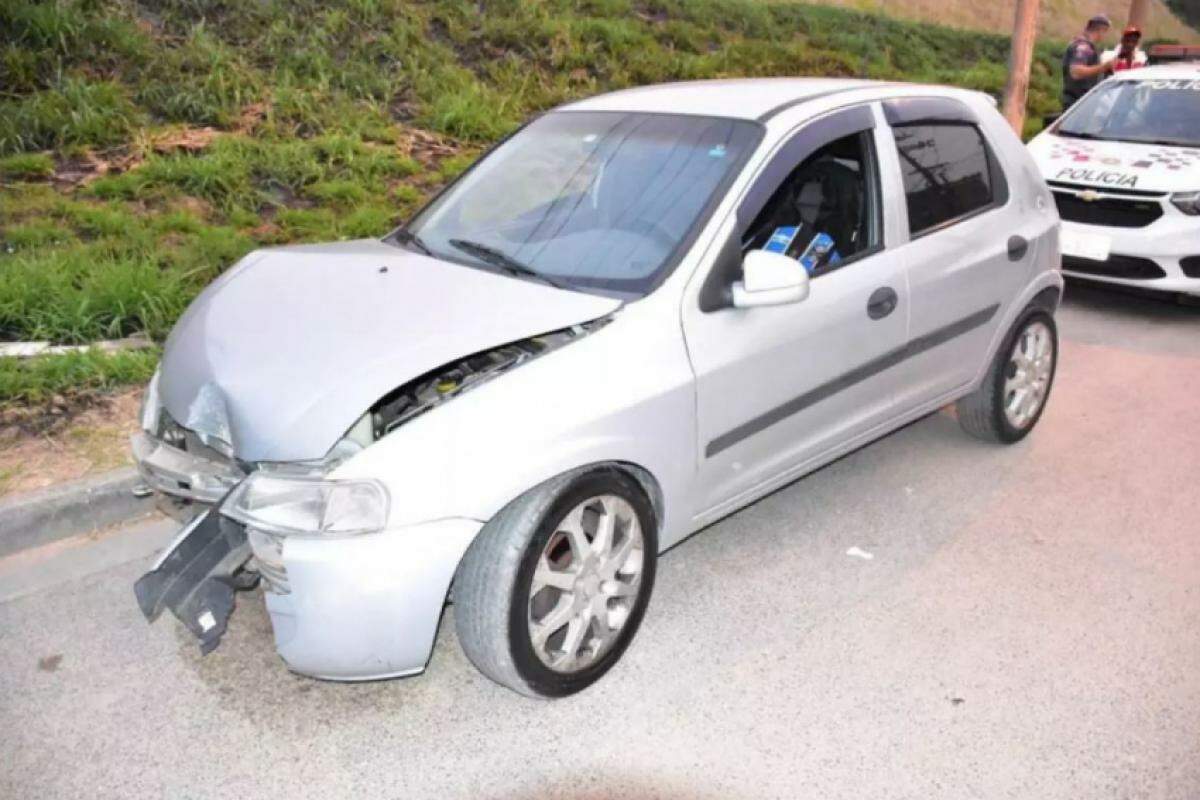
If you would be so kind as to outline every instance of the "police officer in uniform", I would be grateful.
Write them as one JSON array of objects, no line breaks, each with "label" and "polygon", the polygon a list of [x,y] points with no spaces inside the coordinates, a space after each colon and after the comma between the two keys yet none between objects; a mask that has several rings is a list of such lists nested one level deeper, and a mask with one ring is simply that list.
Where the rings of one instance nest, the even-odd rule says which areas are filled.
[{"label": "police officer in uniform", "polygon": [[1113,61],[1102,62],[1098,46],[1111,30],[1111,20],[1105,15],[1098,15],[1088,20],[1084,32],[1069,44],[1063,57],[1063,83],[1062,104],[1064,112],[1099,82],[1102,76],[1113,71]]}]

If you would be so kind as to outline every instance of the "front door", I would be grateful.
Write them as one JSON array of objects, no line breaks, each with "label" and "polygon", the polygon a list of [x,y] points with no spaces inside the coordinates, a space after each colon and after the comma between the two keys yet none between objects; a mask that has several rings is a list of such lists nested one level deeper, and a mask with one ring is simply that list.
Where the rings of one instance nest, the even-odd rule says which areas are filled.
[{"label": "front door", "polygon": [[[765,485],[887,419],[893,404],[894,386],[888,369],[907,336],[908,286],[901,262],[883,246],[883,213],[873,108],[866,106],[842,111],[805,125],[769,159],[745,198],[756,207],[742,208],[726,224],[728,243],[711,268],[699,306],[684,301],[683,327],[696,379],[700,463],[695,517],[710,517],[732,509]],[[789,305],[741,309],[719,301],[718,287],[736,275],[743,253],[752,248],[772,249],[798,259],[811,273],[809,297]]]}]

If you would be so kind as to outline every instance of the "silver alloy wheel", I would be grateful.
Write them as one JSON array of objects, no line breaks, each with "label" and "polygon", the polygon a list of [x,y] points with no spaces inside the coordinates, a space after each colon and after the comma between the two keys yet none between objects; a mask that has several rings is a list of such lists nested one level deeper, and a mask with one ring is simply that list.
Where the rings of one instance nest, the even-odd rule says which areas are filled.
[{"label": "silver alloy wheel", "polygon": [[555,672],[575,672],[595,662],[615,643],[638,598],[645,557],[644,539],[636,512],[627,501],[615,495],[598,495],[579,504],[560,521],[540,555],[531,586],[528,616],[530,639],[539,660]]},{"label": "silver alloy wheel", "polygon": [[1036,416],[1043,403],[1048,392],[1055,359],[1053,338],[1049,328],[1044,322],[1036,321],[1026,327],[1017,338],[1010,356],[1005,375],[1003,399],[1003,407],[1006,419],[1014,428],[1023,429],[1029,425]]}]

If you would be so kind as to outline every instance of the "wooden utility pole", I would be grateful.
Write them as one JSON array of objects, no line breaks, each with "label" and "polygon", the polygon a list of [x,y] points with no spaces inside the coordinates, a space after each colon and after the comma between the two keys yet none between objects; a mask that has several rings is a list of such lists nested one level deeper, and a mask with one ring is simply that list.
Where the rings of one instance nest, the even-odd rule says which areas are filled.
[{"label": "wooden utility pole", "polygon": [[1149,9],[1149,0],[1131,0],[1128,21],[1128,25],[1137,27],[1144,30],[1145,26],[1148,21]]},{"label": "wooden utility pole", "polygon": [[[1019,137],[1023,131],[1033,52],[1035,43],[1040,0],[1017,0],[1016,10],[1009,67],[1009,76],[1004,92],[1002,107],[1003,114]],[[1135,4],[1140,0],[1134,0]]]}]

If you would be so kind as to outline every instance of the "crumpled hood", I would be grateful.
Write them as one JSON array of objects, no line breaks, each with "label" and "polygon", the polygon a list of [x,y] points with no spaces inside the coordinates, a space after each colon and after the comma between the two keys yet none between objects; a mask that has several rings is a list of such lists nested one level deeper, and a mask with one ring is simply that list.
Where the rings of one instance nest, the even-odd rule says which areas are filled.
[{"label": "crumpled hood", "polygon": [[1105,188],[1162,192],[1184,192],[1200,190],[1200,148],[1177,147],[1120,142],[1096,141],[1057,136],[1044,132],[1028,145],[1045,180],[1085,184],[1101,189]]},{"label": "crumpled hood", "polygon": [[322,458],[373,403],[396,387],[436,367],[488,348],[602,317],[620,306],[619,300],[555,288],[430,258],[374,240],[257,250],[206,289],[180,319],[166,344],[158,387],[163,406],[182,425],[225,440],[244,461],[290,461]]}]

